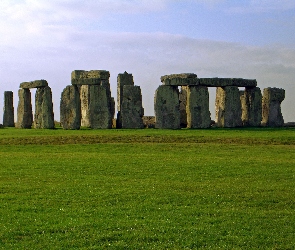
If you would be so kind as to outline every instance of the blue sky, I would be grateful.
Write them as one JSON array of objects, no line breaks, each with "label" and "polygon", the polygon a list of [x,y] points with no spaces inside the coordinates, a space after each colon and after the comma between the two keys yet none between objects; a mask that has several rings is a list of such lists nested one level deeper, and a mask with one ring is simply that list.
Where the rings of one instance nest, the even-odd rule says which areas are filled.
[{"label": "blue sky", "polygon": [[[18,100],[17,93],[20,82],[46,79],[53,91],[55,119],[59,121],[59,103],[61,92],[70,82],[71,71],[78,69],[86,70],[97,69],[110,70],[112,94],[116,99],[116,79],[118,74],[126,71],[133,74],[135,83],[141,87],[146,115],[153,115],[153,102],[155,89],[161,84],[160,79],[162,75],[177,73],[195,73],[200,77],[237,77],[257,79],[259,88],[278,87],[286,89],[286,98],[281,106],[285,121],[295,121],[294,103],[295,81],[295,0],[289,0],[239,0],[185,0],[181,1],[163,0],[92,0],[86,1],[70,0],[0,0],[0,124],[2,120],[3,92],[11,89],[14,93],[15,112]],[[210,101],[212,118],[214,118],[214,89],[210,89]]]}]

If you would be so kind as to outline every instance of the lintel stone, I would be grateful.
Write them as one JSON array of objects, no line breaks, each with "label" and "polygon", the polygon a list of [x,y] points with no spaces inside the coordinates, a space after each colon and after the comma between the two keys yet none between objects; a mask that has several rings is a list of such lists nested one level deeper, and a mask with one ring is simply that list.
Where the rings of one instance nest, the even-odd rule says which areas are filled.
[{"label": "lintel stone", "polygon": [[37,80],[29,82],[24,82],[20,84],[20,88],[23,89],[39,88],[46,87],[48,86],[48,84],[46,80],[40,79],[42,80]]},{"label": "lintel stone", "polygon": [[184,73],[180,74],[177,74],[165,75],[161,77],[161,81],[163,84],[164,85],[181,86],[198,85],[198,79],[196,74],[192,73]]},{"label": "lintel stone", "polygon": [[101,85],[101,82],[105,81],[109,79],[110,75],[109,71],[103,70],[92,70],[88,71],[82,70],[74,70],[71,74],[71,79],[72,85]]},{"label": "lintel stone", "polygon": [[224,87],[228,86],[243,87],[256,87],[257,85],[257,81],[254,79],[233,78],[219,78],[215,77],[217,78],[198,78],[198,85],[208,87]]}]

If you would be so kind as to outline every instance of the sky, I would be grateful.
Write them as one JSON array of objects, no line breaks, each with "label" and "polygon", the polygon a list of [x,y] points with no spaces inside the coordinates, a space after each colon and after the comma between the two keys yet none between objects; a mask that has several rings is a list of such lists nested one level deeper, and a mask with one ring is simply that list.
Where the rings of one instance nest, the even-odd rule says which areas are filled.
[{"label": "sky", "polygon": [[[19,83],[43,79],[47,80],[52,90],[55,119],[59,121],[59,109],[61,93],[66,86],[71,84],[71,71],[76,70],[109,70],[112,95],[116,100],[117,75],[126,71],[133,74],[135,86],[141,86],[145,115],[154,115],[154,92],[161,83],[160,77],[167,74],[194,73],[201,77],[222,77],[256,79],[261,90],[268,87],[278,87],[286,90],[286,97],[282,104],[282,110],[285,122],[295,121],[295,59],[295,0],[289,0],[121,0],[0,0],[0,124],[3,117],[4,91],[13,91],[15,114],[17,109]],[[210,88],[210,109],[213,120],[215,116],[214,110],[215,89]],[[32,102],[34,106],[34,90],[32,90]]]}]

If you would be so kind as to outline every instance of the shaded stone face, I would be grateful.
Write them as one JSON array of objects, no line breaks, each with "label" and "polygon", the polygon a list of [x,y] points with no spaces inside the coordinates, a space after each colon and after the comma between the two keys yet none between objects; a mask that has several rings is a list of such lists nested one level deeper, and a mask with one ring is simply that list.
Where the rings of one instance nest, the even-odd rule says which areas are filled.
[{"label": "shaded stone face", "polygon": [[216,111],[216,125],[219,127],[238,127],[242,126],[242,118],[241,120],[242,113],[240,97],[240,95],[238,87],[218,87],[216,90],[215,113]]},{"label": "shaded stone face", "polygon": [[180,116],[180,125],[182,128],[186,128],[187,126],[187,109],[186,111],[187,105],[187,98],[188,86],[181,86],[180,92],[179,94],[179,98]]},{"label": "shaded stone face", "polygon": [[159,86],[155,93],[154,101],[155,105],[154,104],[155,110],[155,126],[156,128],[165,129],[179,129],[180,127],[180,121],[179,98],[179,94],[178,87],[161,85],[162,86]]},{"label": "shaded stone face", "polygon": [[72,85],[71,86],[67,86],[63,91],[61,95],[60,110],[60,118],[61,126],[65,129],[80,129],[81,119],[81,104],[80,100],[79,91],[77,87]]},{"label": "shaded stone face", "polygon": [[5,91],[4,94],[4,101],[3,118],[3,126],[6,127],[13,127],[15,126],[14,121],[14,114],[13,97],[13,92],[11,91]]},{"label": "shaded stone face", "polygon": [[40,88],[47,87],[48,85],[47,81],[45,80],[37,80],[29,82],[24,82],[20,84],[20,88],[25,89],[36,88]]},{"label": "shaded stone face", "polygon": [[263,126],[276,127],[280,127],[284,125],[284,121],[283,116],[281,112],[281,104],[282,102],[285,98],[285,91],[284,89],[276,88],[267,88],[263,90],[262,107],[262,124]]},{"label": "shaded stone face", "polygon": [[190,128],[209,128],[211,125],[211,115],[209,109],[209,94],[208,89],[207,87],[199,86],[189,86],[187,93],[187,108],[186,106],[187,114],[187,127]]},{"label": "shaded stone face", "polygon": [[117,123],[117,127],[120,128],[130,128],[128,129],[135,128],[140,129],[144,127],[143,121],[142,118],[144,114],[144,110],[142,106],[142,99],[141,90],[139,86],[126,85],[124,86],[123,87],[123,95],[121,99],[122,102],[120,112],[118,112]]},{"label": "shaded stone face", "polygon": [[95,85],[91,85],[89,91],[89,101],[90,99],[89,105],[90,119],[89,117],[90,123],[90,127],[94,129],[107,129],[112,128],[112,120],[111,101],[110,90],[107,88],[103,86]]},{"label": "shaded stone face", "polygon": [[52,95],[51,88],[47,86],[47,87],[42,88],[38,88],[35,95],[35,107],[34,124],[34,128],[47,129],[52,129],[55,127],[54,122],[54,115],[53,110]]},{"label": "shaded stone face", "polygon": [[31,100],[31,93],[29,89],[19,89],[18,93],[19,99],[17,111],[17,120],[16,127],[19,128],[30,128],[32,127],[33,119],[32,107]]},{"label": "shaded stone face", "polygon": [[243,126],[257,127],[261,125],[262,115],[262,96],[260,88],[256,87],[247,87],[244,91],[240,92],[241,94],[242,115],[242,118]]}]

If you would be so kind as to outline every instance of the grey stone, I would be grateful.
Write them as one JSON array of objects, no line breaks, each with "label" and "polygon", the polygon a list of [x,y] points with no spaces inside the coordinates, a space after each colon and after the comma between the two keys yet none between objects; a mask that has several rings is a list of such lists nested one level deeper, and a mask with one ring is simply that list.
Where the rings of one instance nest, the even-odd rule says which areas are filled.
[{"label": "grey stone", "polygon": [[20,84],[20,88],[24,89],[37,88],[47,87],[48,85],[47,81],[42,79],[43,80],[37,80],[29,82],[24,82]]},{"label": "grey stone", "polygon": [[61,126],[65,129],[80,129],[81,121],[81,107],[80,96],[78,88],[75,86],[71,85],[66,87],[63,91],[61,95],[60,110],[60,118]]},{"label": "grey stone", "polygon": [[117,124],[117,128],[121,128],[132,129],[130,128],[139,129],[144,128],[144,126],[142,118],[144,114],[144,110],[142,106],[142,101],[141,88],[138,86],[128,85],[124,85],[123,88],[123,93],[122,91],[123,96],[121,96],[121,105],[119,113],[118,111]]},{"label": "grey stone", "polygon": [[129,85],[134,86],[133,75],[128,73],[125,71],[124,73],[118,74],[117,79],[117,107],[118,113],[121,109],[121,108],[123,97],[122,99],[123,93],[123,88],[125,85]]},{"label": "grey stone", "polygon": [[80,91],[81,109],[81,126],[90,128],[91,127],[90,118],[90,85],[83,85],[81,86],[80,87]]},{"label": "grey stone", "polygon": [[107,81],[107,83],[110,76],[110,75],[109,71],[103,70],[92,70],[88,71],[82,70],[74,70],[71,74],[71,81],[72,85],[100,85],[104,84],[104,81]]},{"label": "grey stone", "polygon": [[207,87],[199,86],[189,86],[187,93],[187,127],[190,128],[209,128],[211,125],[211,115],[209,109],[209,94],[208,89]]},{"label": "grey stone", "polygon": [[11,91],[5,91],[4,94],[4,101],[3,118],[3,126],[6,127],[13,127],[15,126],[14,121],[14,114],[13,97],[13,92]]},{"label": "grey stone", "polygon": [[198,83],[197,85],[209,87],[224,87],[228,86],[243,87],[255,87],[257,86],[257,82],[255,79],[251,79],[233,78],[200,78],[198,79]]},{"label": "grey stone", "polygon": [[285,90],[280,88],[266,88],[263,90],[262,107],[262,124],[263,126],[276,127],[281,127],[284,125],[284,121],[283,116],[281,112],[281,104],[282,102],[285,98]]},{"label": "grey stone", "polygon": [[155,126],[156,128],[165,129],[179,129],[180,127],[180,122],[179,99],[179,91],[177,86],[168,86],[162,85],[160,86],[159,86],[155,93],[154,101],[155,105],[154,104],[155,112]]},{"label": "grey stone", "polygon": [[242,115],[242,120],[243,126],[256,127],[260,126],[261,125],[262,115],[262,96],[260,88],[256,87],[247,87],[245,90],[240,92],[241,94]]},{"label": "grey stone", "polygon": [[218,87],[216,90],[215,113],[216,111],[216,126],[221,127],[238,127],[242,126],[242,121],[241,117],[242,115],[240,95],[238,87],[228,86],[226,87]]},{"label": "grey stone", "polygon": [[19,99],[17,111],[17,120],[16,127],[19,128],[30,128],[32,127],[33,119],[32,107],[31,100],[31,93],[29,89],[19,89],[18,93]]},{"label": "grey stone", "polygon": [[97,85],[90,85],[89,94],[89,100],[90,123],[90,127],[94,129],[108,129],[112,128],[112,118],[111,101],[110,90],[107,88],[103,86]]},{"label": "grey stone", "polygon": [[35,95],[35,107],[34,124],[34,128],[43,129],[52,129],[55,127],[54,120],[53,106],[52,99],[52,95],[51,88],[49,86],[42,88],[38,88]]},{"label": "grey stone", "polygon": [[187,126],[187,113],[186,109],[187,105],[187,96],[188,86],[181,86],[179,95],[179,99],[180,115],[180,125],[182,128],[186,128]]},{"label": "grey stone", "polygon": [[161,81],[163,84],[164,85],[181,86],[196,85],[198,84],[198,79],[196,74],[190,73],[183,73],[181,74],[176,74],[166,75],[161,77]]}]

